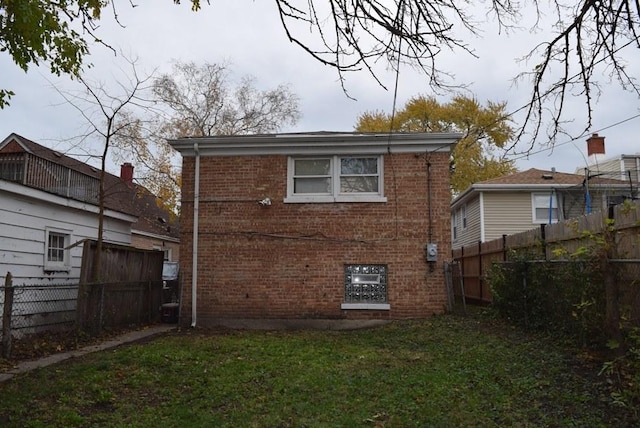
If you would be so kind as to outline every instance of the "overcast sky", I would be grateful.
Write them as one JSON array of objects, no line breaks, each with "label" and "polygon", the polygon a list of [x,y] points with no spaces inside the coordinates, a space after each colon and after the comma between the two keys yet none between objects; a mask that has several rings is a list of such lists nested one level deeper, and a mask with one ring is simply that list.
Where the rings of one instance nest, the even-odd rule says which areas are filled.
[{"label": "overcast sky", "polygon": [[[192,12],[187,3],[176,6],[169,0],[150,2],[142,2],[132,9],[127,2],[119,2],[119,19],[124,28],[114,23],[107,9],[98,34],[117,50],[138,57],[138,71],[142,74],[169,72],[172,60],[202,62],[230,62],[235,76],[253,75],[260,90],[287,83],[299,97],[302,116],[298,124],[281,132],[352,131],[359,115],[368,110],[392,111],[395,76],[380,63],[379,77],[389,90],[384,89],[365,71],[347,74],[345,85],[353,100],[344,95],[335,70],[316,61],[298,47],[288,41],[280,23],[274,2],[241,0],[213,2],[198,12]],[[13,132],[61,151],[69,150],[67,140],[78,133],[84,124],[77,111],[62,102],[61,96],[51,87],[51,82],[62,90],[78,89],[67,77],[50,76],[46,67],[32,67],[27,74],[14,65],[7,53],[0,53],[0,87],[16,92],[10,106],[0,111],[0,140]],[[523,32],[511,36],[499,35],[496,26],[488,23],[484,34],[478,38],[462,35],[479,58],[461,52],[442,55],[439,66],[454,74],[456,82],[467,84],[480,103],[506,101],[508,111],[517,111],[529,97],[529,86],[524,82],[514,87],[511,80],[527,66],[515,62],[538,43],[549,38],[548,34]],[[635,134],[640,126],[639,109],[640,103],[636,96],[622,91],[614,83],[598,101],[591,131],[605,136],[607,157],[640,152]],[[539,168],[571,172],[583,165],[586,154],[586,136],[573,141],[570,137],[558,140],[553,151],[537,144],[529,156],[516,155],[518,169]],[[88,75],[111,86],[121,75],[116,70],[125,63],[104,46],[91,46],[92,56],[87,60],[94,65]],[[421,94],[431,95],[424,76],[404,65],[399,74],[397,105],[400,109],[410,97]],[[585,118],[582,99],[570,104],[570,111],[575,117],[574,132],[583,129]],[[437,96],[441,102],[448,102],[447,96]],[[640,66],[630,70],[637,77]]]}]

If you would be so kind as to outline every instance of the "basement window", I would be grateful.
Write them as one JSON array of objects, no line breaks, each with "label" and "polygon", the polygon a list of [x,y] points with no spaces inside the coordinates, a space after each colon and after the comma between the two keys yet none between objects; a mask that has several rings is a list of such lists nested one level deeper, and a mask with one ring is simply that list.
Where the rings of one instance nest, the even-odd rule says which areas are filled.
[{"label": "basement window", "polygon": [[344,277],[345,285],[345,294],[341,309],[389,310],[390,306],[387,299],[387,277],[388,270],[387,265],[345,265],[345,273]]},{"label": "basement window", "polygon": [[332,156],[310,157],[292,157],[288,158],[287,195],[284,202],[289,203],[321,203],[344,202],[386,202],[383,192],[383,157],[377,156]]}]

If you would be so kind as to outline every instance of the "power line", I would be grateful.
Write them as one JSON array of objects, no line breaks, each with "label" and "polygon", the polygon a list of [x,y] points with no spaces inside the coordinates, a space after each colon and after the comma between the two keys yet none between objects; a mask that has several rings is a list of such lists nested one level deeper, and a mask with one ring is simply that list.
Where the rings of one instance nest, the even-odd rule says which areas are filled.
[{"label": "power line", "polygon": [[[572,143],[589,135],[588,133],[583,133],[578,136],[567,141],[561,143],[557,143],[550,147],[543,148],[533,152],[529,151],[520,155],[521,156],[511,158],[508,160],[514,161],[525,158],[528,158],[529,156],[539,154],[548,151],[552,151],[557,147]],[[612,124],[598,129],[592,132],[598,133],[617,126],[640,117],[640,113]]]}]

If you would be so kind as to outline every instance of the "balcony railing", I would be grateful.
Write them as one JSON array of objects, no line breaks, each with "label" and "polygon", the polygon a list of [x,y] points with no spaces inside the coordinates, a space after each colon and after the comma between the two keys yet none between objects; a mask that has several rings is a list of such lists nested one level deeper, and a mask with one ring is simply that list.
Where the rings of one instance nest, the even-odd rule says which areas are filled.
[{"label": "balcony railing", "polygon": [[99,192],[99,180],[95,178],[49,160],[26,153],[0,154],[0,179],[14,182],[50,193],[88,203],[97,204]]}]

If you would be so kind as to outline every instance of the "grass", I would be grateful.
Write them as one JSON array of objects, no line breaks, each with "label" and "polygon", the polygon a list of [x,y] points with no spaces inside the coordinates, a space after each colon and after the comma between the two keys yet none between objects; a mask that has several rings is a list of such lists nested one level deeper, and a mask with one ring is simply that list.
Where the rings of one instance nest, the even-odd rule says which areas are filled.
[{"label": "grass", "polygon": [[310,331],[288,332],[186,330],[154,340],[88,356],[16,377],[0,387],[0,427],[90,426],[169,427],[359,427],[566,426],[574,427],[632,426],[638,423],[627,409],[613,406],[604,380],[597,376],[599,366],[589,359],[542,338],[533,337],[489,319],[474,317],[438,316],[427,320],[395,322],[382,328],[344,332]]}]

